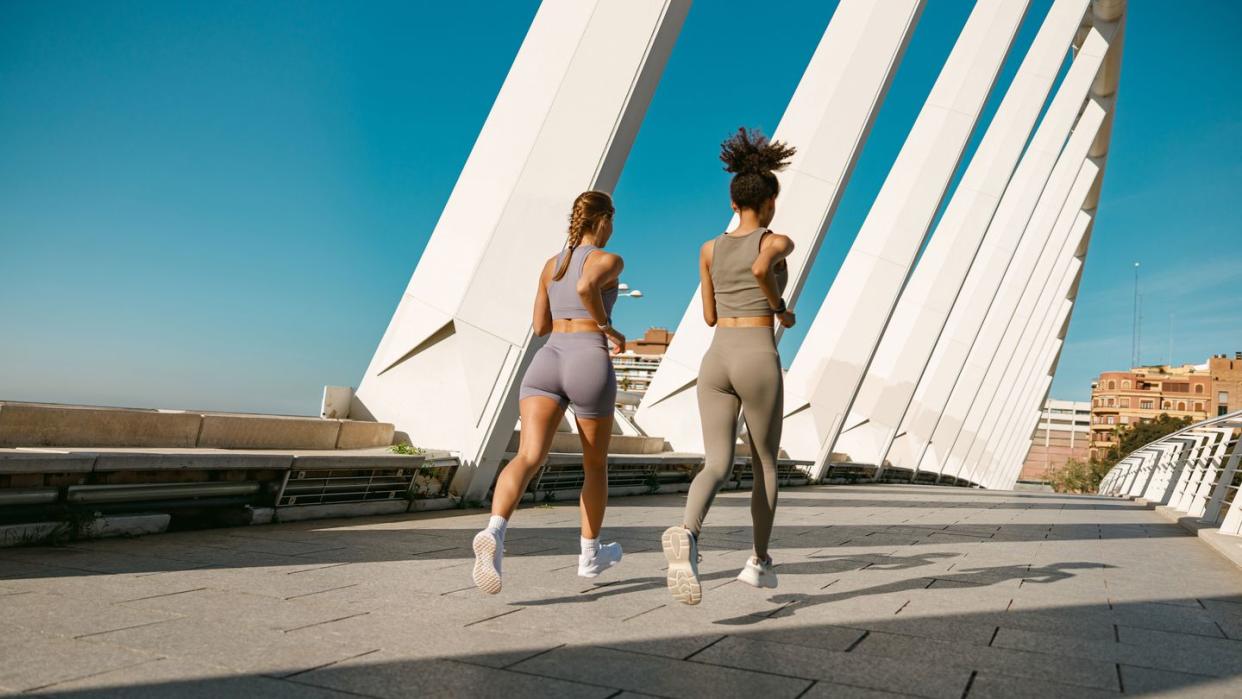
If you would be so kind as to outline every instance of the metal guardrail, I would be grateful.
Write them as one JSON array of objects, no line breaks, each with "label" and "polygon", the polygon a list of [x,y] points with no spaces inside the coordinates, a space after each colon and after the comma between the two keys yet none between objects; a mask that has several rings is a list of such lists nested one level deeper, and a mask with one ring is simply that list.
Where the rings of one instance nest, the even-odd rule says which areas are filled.
[{"label": "metal guardrail", "polygon": [[459,466],[459,460],[454,457],[437,457],[403,465],[344,467],[339,465],[317,468],[296,467],[287,472],[276,497],[276,507],[368,502],[401,499],[412,500],[447,496],[449,485]]},{"label": "metal guardrail", "polygon": [[1104,477],[1099,488],[1099,493],[1123,497],[1139,497],[1158,505],[1164,505],[1196,519],[1205,526],[1218,526],[1223,534],[1242,536],[1242,503],[1237,496],[1242,485],[1242,410],[1199,422],[1140,447],[1118,462]]}]

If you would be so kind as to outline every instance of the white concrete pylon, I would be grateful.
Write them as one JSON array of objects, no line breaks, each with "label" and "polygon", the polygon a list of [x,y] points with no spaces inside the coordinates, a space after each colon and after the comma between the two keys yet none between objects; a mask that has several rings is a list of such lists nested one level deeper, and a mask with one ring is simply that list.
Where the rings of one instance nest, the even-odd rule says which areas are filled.
[{"label": "white concrete pylon", "polygon": [[[951,392],[994,298],[1000,289],[1005,272],[1015,257],[1014,253],[1045,190],[1055,166],[1077,169],[1082,158],[1061,157],[1066,138],[1074,125],[1106,53],[1116,25],[1104,24],[1090,29],[1007,187],[980,245],[933,350],[926,362],[898,429],[882,452],[892,465],[913,470],[917,466],[943,415]],[[940,472],[933,453],[933,471]],[[1080,142],[1076,147],[1085,156],[1086,152]],[[1073,130],[1078,136],[1082,124]],[[949,416],[951,422],[962,418]]]},{"label": "white concrete pylon", "polygon": [[[1048,368],[1057,360],[1062,343],[1060,335],[1054,328],[1043,333],[1034,357],[1024,364],[1027,375],[1014,388],[1012,397],[1016,415],[1008,415],[1006,427],[1012,431],[1026,429],[1024,425],[1035,413],[1036,396],[1044,397],[1051,379]],[[1000,473],[1008,470],[1010,464],[996,459],[991,455],[971,454],[969,458],[950,462],[945,472],[969,481],[984,484],[1000,477]],[[1044,324],[1064,328],[1072,310],[1073,302],[1062,297]],[[1080,264],[1075,259],[1072,271],[1068,269],[1068,274],[1076,275]]]},{"label": "white concrete pylon", "polygon": [[[1088,6],[1087,0],[1057,0],[1050,8],[973,155],[894,310],[855,397],[848,385],[833,388],[850,410],[844,426],[851,431],[836,450],[849,453],[852,460],[879,464],[884,443],[898,424],[973,259],[1053,85]],[[828,452],[833,452],[840,429],[827,432]]]},{"label": "white concrete pylon", "polygon": [[[970,466],[990,488],[1010,488],[1018,477],[1032,435],[1038,423],[1039,411],[1037,407],[1047,399],[1063,347],[1074,305],[1073,297],[1062,300],[1062,310],[1056,314],[1055,323],[1059,330],[1044,331],[1046,347],[1042,355],[1028,360],[1024,365],[1025,377],[1018,379],[1019,388],[1015,395],[1012,408],[996,426],[986,440],[980,440],[982,445]],[[1072,273],[1075,287],[1081,277],[1082,260],[1075,260]]]},{"label": "white concrete pylon", "polygon": [[[1051,315],[1059,307],[1074,284],[1073,273],[1081,264],[1076,255],[1090,226],[1091,216],[1080,211],[1100,172],[1100,165],[1088,158],[1082,165],[1057,218],[1039,246],[1033,238],[1019,247],[1019,254],[1034,252],[1034,259],[1015,260],[1004,278],[1007,290],[1016,289],[1017,293],[998,295],[993,308],[976,342],[979,348],[970,355],[986,367],[974,394],[962,393],[969,401],[961,429],[948,453],[952,471],[957,464],[973,462],[978,455],[975,447],[982,447],[999,418],[1009,415],[1008,408],[1015,407],[1024,411],[1036,407],[1014,403],[1014,387],[1035,357],[1030,357],[1030,349],[1042,347],[1046,337],[1059,329]],[[1026,235],[1041,235],[1034,216]],[[999,328],[999,334],[989,334],[990,328]],[[959,388],[968,390],[968,386],[959,381]]]},{"label": "white concrete pylon", "polygon": [[[1042,362],[1036,360],[1028,363],[1024,388],[1015,402],[1009,418],[995,427],[982,457],[984,465],[994,464],[994,470],[1000,474],[992,478],[998,485],[993,487],[1010,488],[1016,482],[1026,458],[1031,439],[1038,424],[1039,406],[1043,405],[1050,395],[1051,384],[1063,351],[1085,262],[1085,251],[1089,243],[1090,234],[1089,230],[1081,236],[1080,249],[1072,273],[1074,280],[1065,298],[1068,308],[1063,318],[1058,317],[1058,330],[1048,340],[1055,348],[1050,361]],[[1037,416],[1023,418],[1020,411],[1024,405]],[[1029,388],[1034,382],[1038,388]]]},{"label": "white concrete pylon", "polygon": [[468,499],[483,499],[489,488],[517,418],[516,389],[520,375],[537,345],[530,331],[530,314],[541,264],[564,243],[567,215],[575,195],[586,189],[612,190],[690,5],[689,0],[547,0],[541,5],[404,294],[354,397],[350,417],[392,421],[416,445],[457,451],[463,463],[453,489]]},{"label": "white concrete pylon", "polygon": [[[1022,19],[1026,3],[990,0],[975,5],[850,248],[790,367],[785,384],[785,425],[782,446],[795,459],[816,459],[835,434],[840,416],[844,414],[904,285]],[[819,476],[819,463],[810,476]]]},{"label": "white concrete pylon", "polygon": [[1012,229],[990,230],[980,261],[973,265],[965,288],[974,290],[963,295],[955,306],[916,396],[901,444],[919,450],[908,457],[917,470],[945,474],[945,466],[1002,339],[1009,315],[1014,312],[1031,278],[1032,270],[1040,260],[1058,220],[1065,220],[1063,213],[1069,213],[1071,221],[1081,206],[1082,198],[1066,203],[1071,192],[1082,188],[1077,183],[1089,148],[1106,112],[1098,102],[1089,100],[1077,124],[1028,218]]},{"label": "white concrete pylon", "polygon": [[[841,0],[772,137],[789,143],[799,149],[790,166],[778,176],[783,190],[771,228],[792,238],[797,248],[787,260],[790,280],[786,295],[789,306],[794,306],[849,177],[924,5],[924,0],[889,0],[882,4],[866,0]],[[677,451],[702,452],[702,436],[695,388],[701,359],[710,344],[713,331],[703,323],[700,293],[695,289],[660,366],[635,415],[635,420],[648,434],[661,436]],[[683,269],[688,276],[695,271],[689,262]]]},{"label": "white concrete pylon", "polygon": [[1038,419],[1038,407],[1046,397],[1073,310],[1073,294],[1081,277],[1082,260],[1074,254],[1082,245],[1090,227],[1089,213],[1080,211],[1075,222],[1075,232],[1069,236],[1068,254],[1063,247],[1061,255],[1070,257],[1052,276],[1042,298],[1033,305],[1043,311],[1036,311],[1015,348],[1000,387],[989,400],[992,406],[977,427],[975,441],[964,460],[964,467],[975,473],[986,474],[979,478],[994,481],[1007,479],[1015,461],[1010,453],[1014,442],[1028,443]]}]

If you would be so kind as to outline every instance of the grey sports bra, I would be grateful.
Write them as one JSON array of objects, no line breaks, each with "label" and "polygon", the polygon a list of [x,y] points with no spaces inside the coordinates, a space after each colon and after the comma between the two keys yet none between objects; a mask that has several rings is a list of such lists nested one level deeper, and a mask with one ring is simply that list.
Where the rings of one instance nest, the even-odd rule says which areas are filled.
[{"label": "grey sports bra", "polygon": [[[762,228],[741,236],[720,235],[714,243],[712,263],[710,270],[718,317],[750,317],[766,315],[772,312],[768,301],[751,270],[755,260],[758,256],[762,239],[768,229]],[[779,293],[783,294],[788,280],[788,267],[782,259],[773,270]]]},{"label": "grey sports bra", "polygon": [[[582,244],[572,250],[572,255],[564,276],[559,280],[552,280],[548,285],[547,291],[549,297],[552,319],[588,319],[592,317],[582,303],[577,291],[577,285],[582,273],[583,266],[588,255],[599,248],[593,245]],[[602,290],[602,299],[605,311],[609,318],[618,296],[618,286]],[[559,269],[566,251],[562,251],[558,256],[555,269]]]}]

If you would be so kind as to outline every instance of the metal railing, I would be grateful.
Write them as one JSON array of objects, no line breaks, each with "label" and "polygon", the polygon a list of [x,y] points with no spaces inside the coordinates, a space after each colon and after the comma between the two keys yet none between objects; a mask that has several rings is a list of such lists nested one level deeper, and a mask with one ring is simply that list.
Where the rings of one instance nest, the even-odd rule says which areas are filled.
[{"label": "metal railing", "polygon": [[1140,447],[1118,462],[1105,476],[1100,485],[1100,494],[1139,498],[1181,512],[1207,526],[1219,526],[1221,533],[1242,536],[1242,502],[1237,497],[1242,478],[1242,410],[1199,422]]}]

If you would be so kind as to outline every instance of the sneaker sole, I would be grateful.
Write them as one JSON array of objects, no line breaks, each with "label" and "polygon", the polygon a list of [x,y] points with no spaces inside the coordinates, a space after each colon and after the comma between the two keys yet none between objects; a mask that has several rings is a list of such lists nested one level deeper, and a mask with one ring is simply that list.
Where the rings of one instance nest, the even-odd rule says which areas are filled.
[{"label": "sneaker sole", "polygon": [[670,592],[677,601],[689,605],[698,605],[702,598],[702,588],[696,576],[690,559],[691,553],[690,536],[683,527],[671,527],[662,534],[662,548],[668,563],[667,584]]},{"label": "sneaker sole", "polygon": [[496,551],[496,540],[486,532],[481,532],[473,539],[473,550],[475,554],[475,562],[472,575],[474,584],[483,592],[489,594],[496,594],[500,592],[502,587],[501,577],[494,564],[494,558]]}]

